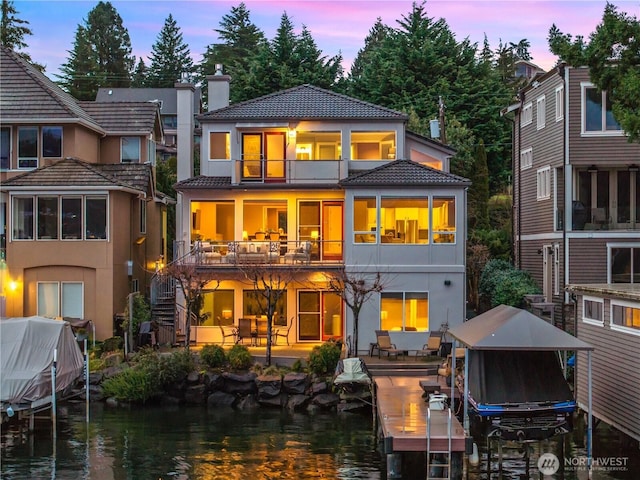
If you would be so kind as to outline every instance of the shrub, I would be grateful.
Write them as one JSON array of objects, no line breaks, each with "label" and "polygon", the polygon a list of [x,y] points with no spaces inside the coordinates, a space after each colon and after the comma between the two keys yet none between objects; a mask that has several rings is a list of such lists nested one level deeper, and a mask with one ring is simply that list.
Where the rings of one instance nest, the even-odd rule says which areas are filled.
[{"label": "shrub", "polygon": [[524,306],[524,295],[530,294],[539,293],[539,289],[535,281],[528,272],[516,269],[512,269],[511,271],[501,274],[491,300],[491,305],[494,307],[503,304],[521,308]]},{"label": "shrub", "polygon": [[156,380],[149,372],[141,368],[129,368],[104,381],[102,385],[105,396],[110,397],[114,397],[118,400],[143,403],[155,396],[159,393],[159,386]]},{"label": "shrub", "polygon": [[311,352],[309,358],[308,363],[310,371],[318,375],[323,375],[335,372],[340,356],[341,350],[337,343],[338,342],[330,341],[318,346],[314,347]]},{"label": "shrub", "polygon": [[485,266],[480,277],[479,288],[480,295],[491,298],[501,275],[506,272],[513,270],[514,268],[507,260],[491,259]]},{"label": "shrub", "polygon": [[[133,295],[133,311],[131,316],[132,318],[132,331],[134,335],[138,334],[141,323],[151,320],[151,309],[148,302],[141,294],[138,293]],[[129,311],[129,302],[127,299],[124,315],[125,319],[122,325],[123,331],[128,332],[129,325],[128,325],[130,316]]]},{"label": "shrub", "polygon": [[113,352],[117,351],[122,350],[123,346],[123,337],[115,336],[104,340],[101,345],[100,348],[101,353]]},{"label": "shrub", "polygon": [[246,370],[250,368],[253,362],[252,357],[247,347],[243,345],[236,344],[229,350],[228,357],[229,363],[232,369],[239,370]]},{"label": "shrub", "polygon": [[200,352],[200,359],[207,367],[212,368],[218,368],[223,366],[226,362],[226,355],[224,350],[221,346],[217,345],[205,345]]},{"label": "shrub", "polygon": [[174,352],[169,356],[161,356],[158,365],[159,370],[158,375],[159,382],[162,387],[165,387],[172,383],[182,380],[191,372],[195,369],[195,363],[193,355],[189,350],[184,349]]},{"label": "shrub", "polygon": [[301,359],[296,359],[293,363],[291,367],[291,371],[299,373],[304,371],[304,365]]}]

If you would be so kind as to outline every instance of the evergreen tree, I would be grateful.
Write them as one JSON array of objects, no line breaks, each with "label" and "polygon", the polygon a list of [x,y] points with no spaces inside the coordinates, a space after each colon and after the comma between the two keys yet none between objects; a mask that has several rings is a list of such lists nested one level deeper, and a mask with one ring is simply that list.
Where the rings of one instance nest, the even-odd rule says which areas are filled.
[{"label": "evergreen tree", "polygon": [[[25,41],[25,36],[33,35],[32,30],[28,27],[29,22],[21,19],[17,17],[18,12],[15,7],[13,1],[3,0],[0,7],[1,12],[0,25],[0,42],[6,47],[14,51],[24,59],[32,64],[33,62],[29,54],[21,50],[29,46]],[[34,65],[42,71],[44,71],[44,66],[35,63]]]},{"label": "evergreen tree", "polygon": [[132,79],[131,86],[135,88],[141,88],[148,87],[148,80],[149,70],[146,66],[143,59],[140,58],[133,74]]},{"label": "evergreen tree", "polygon": [[549,49],[562,60],[573,66],[589,66],[591,79],[598,88],[607,92],[611,101],[613,115],[623,129],[629,135],[629,141],[640,141],[640,68],[640,23],[635,16],[630,16],[623,12],[618,12],[616,7],[608,3],[605,8],[602,21],[591,35],[587,44],[582,36],[577,36],[574,41],[570,34],[562,34],[554,24],[549,33]]},{"label": "evergreen tree", "polygon": [[488,212],[489,192],[489,173],[487,163],[487,157],[484,143],[481,139],[476,150],[474,166],[470,179],[473,185],[469,188],[468,201],[468,217],[470,222],[469,229],[477,229],[488,228],[489,224]]},{"label": "evergreen tree", "polygon": [[101,1],[89,12],[84,26],[79,26],[69,60],[62,66],[61,85],[77,98],[81,100],[93,100],[99,87],[129,87],[131,83],[131,73],[135,60],[131,53],[131,45],[128,32],[123,25],[122,19],[110,2]]},{"label": "evergreen tree", "polygon": [[164,25],[153,46],[152,45],[151,62],[149,69],[147,81],[147,86],[156,88],[173,87],[181,78],[183,73],[191,74],[194,69],[193,60],[191,59],[189,47],[183,41],[183,36],[176,22],[170,14],[166,20]]},{"label": "evergreen tree", "polygon": [[[250,13],[245,4],[241,3],[238,7],[233,7],[229,14],[223,16],[218,29],[214,30],[218,35],[222,43],[208,45],[198,69],[202,81],[206,76],[214,74],[216,70],[215,64],[223,64],[224,73],[229,74],[234,82],[249,74],[249,64],[252,57],[260,54],[260,50],[267,43],[263,32],[250,20]],[[246,98],[241,88],[232,88],[230,94],[230,101],[237,102]]]}]

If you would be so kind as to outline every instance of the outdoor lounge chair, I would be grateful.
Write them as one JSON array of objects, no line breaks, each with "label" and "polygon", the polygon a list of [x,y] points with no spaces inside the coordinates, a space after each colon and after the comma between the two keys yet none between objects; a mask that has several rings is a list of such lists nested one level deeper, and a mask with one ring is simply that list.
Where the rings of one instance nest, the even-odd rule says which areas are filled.
[{"label": "outdoor lounge chair", "polygon": [[427,343],[423,346],[421,350],[416,350],[416,357],[421,356],[428,356],[437,355],[441,344],[442,336],[441,332],[431,332]]},{"label": "outdoor lounge chair", "polygon": [[379,350],[378,351],[378,357],[380,358],[382,352],[386,352],[388,356],[393,352],[394,353],[398,350],[395,344],[391,342],[391,339],[388,330],[376,330],[376,343],[372,345],[370,349],[370,356],[372,356],[375,349]]}]

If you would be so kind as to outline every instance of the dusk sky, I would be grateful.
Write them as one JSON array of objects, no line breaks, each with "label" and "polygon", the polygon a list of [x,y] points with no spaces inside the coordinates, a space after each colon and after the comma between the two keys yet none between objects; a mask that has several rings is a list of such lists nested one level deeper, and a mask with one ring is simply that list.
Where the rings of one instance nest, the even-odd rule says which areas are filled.
[{"label": "dusk sky", "polygon": [[[533,62],[548,71],[555,64],[556,58],[548,51],[547,34],[554,22],[563,33],[588,36],[601,21],[606,0],[504,1],[472,0],[430,0],[425,4],[428,16],[436,19],[444,18],[459,42],[467,37],[481,46],[485,33],[493,50],[500,41],[516,43],[523,38],[530,40]],[[325,56],[330,57],[342,52],[346,73],[378,16],[388,26],[397,27],[397,21],[411,11],[413,1],[370,0],[344,1],[286,0],[246,0],[245,4],[249,10],[251,19],[270,41],[274,37],[282,15],[286,11],[298,33],[305,24]],[[144,58],[145,64],[149,65],[147,58],[168,15],[172,14],[178,25],[196,63],[200,62],[206,46],[219,41],[214,29],[218,28],[222,16],[229,13],[232,7],[239,5],[241,1],[209,0],[187,1],[139,0],[111,1],[130,34],[134,56]],[[55,80],[61,64],[65,63],[71,50],[78,25],[84,23],[88,13],[99,2],[80,0],[56,1],[33,1],[15,0],[14,4],[20,18],[29,22],[34,35],[26,37],[27,49],[33,60],[46,66],[46,74]],[[628,15],[640,17],[640,0],[610,1]]]}]

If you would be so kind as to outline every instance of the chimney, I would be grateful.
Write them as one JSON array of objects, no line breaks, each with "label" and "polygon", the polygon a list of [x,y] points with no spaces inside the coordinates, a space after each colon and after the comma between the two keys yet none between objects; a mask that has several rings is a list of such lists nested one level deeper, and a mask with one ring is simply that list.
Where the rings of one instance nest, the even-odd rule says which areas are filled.
[{"label": "chimney", "polygon": [[222,64],[216,64],[216,71],[214,75],[209,75],[206,77],[208,84],[208,110],[211,111],[225,107],[229,105],[229,98],[231,76],[223,74],[222,70],[223,68]]},{"label": "chimney", "polygon": [[177,96],[177,181],[185,180],[193,176],[193,159],[194,113],[194,96],[195,86],[191,83],[181,82],[175,84]]}]

